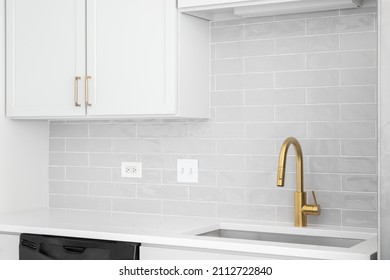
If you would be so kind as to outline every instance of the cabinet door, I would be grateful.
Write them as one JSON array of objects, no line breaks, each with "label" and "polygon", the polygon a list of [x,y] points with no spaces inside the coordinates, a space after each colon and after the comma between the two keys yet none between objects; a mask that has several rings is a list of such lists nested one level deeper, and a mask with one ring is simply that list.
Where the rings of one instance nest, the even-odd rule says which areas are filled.
[{"label": "cabinet door", "polygon": [[[6,34],[7,84],[6,88],[7,94],[7,116],[12,117],[40,117],[73,116],[85,115],[85,109],[82,94],[84,92],[83,83],[79,83],[79,88],[75,89],[75,76],[84,77],[85,71],[85,0],[6,0]],[[80,92],[79,100],[81,107],[75,107],[76,89]]]},{"label": "cabinet door", "polygon": [[144,115],[175,114],[177,110],[176,70],[177,66],[176,59],[176,0],[87,0],[87,75],[91,77],[88,86],[89,100],[88,115],[99,116]]}]

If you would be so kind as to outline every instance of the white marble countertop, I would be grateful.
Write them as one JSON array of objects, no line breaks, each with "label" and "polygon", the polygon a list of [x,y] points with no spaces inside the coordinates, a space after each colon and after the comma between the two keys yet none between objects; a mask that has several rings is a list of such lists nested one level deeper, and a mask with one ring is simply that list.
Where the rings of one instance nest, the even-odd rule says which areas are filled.
[{"label": "white marble countertop", "polygon": [[237,224],[223,223],[223,226],[233,229],[247,229],[247,230],[298,234],[303,235],[335,236],[345,238],[367,239],[367,241],[350,248],[345,248],[272,242],[197,236],[196,234],[209,230],[217,229],[221,224],[215,220],[178,217],[170,217],[155,215],[101,212],[77,210],[40,209],[29,211],[9,213],[0,215],[0,232],[14,234],[24,233],[65,236],[134,242],[164,246],[170,246],[247,253],[253,253],[310,258],[335,259],[366,259],[377,250],[376,230],[358,231],[354,229],[347,229],[319,227],[296,228],[291,225],[281,224],[263,224],[259,223],[253,224]]}]

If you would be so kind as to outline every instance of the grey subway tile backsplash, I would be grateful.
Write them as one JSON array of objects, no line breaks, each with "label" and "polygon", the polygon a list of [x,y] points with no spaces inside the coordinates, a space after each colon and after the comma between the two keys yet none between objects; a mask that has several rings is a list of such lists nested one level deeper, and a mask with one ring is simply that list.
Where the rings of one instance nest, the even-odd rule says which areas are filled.
[{"label": "grey subway tile backsplash", "polygon": [[[256,18],[247,18],[213,22],[210,26],[211,43],[210,120],[190,120],[133,119],[93,121],[52,121],[50,127],[49,203],[51,208],[83,209],[115,212],[124,219],[129,215],[143,215],[160,219],[197,223],[198,218],[212,221],[225,220],[243,222],[271,222],[294,223],[293,195],[296,189],[295,156],[291,148],[287,162],[285,188],[277,188],[275,184],[279,150],[285,138],[291,136],[299,138],[304,155],[305,187],[307,191],[315,190],[322,209],[322,215],[308,218],[309,224],[345,227],[377,227],[377,60],[376,10],[370,8],[352,9]],[[177,159],[199,159],[199,183],[177,183]],[[135,161],[143,163],[143,178],[121,178],[120,164],[124,161]]]}]

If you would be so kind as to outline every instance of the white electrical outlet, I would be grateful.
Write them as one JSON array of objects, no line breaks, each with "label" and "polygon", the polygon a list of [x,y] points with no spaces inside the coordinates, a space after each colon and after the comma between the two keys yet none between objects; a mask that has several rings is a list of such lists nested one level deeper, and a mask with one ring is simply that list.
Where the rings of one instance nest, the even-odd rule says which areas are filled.
[{"label": "white electrical outlet", "polygon": [[188,183],[198,183],[198,160],[196,159],[178,159],[177,162],[177,182]]},{"label": "white electrical outlet", "polygon": [[133,178],[142,178],[142,163],[140,162],[122,162],[121,165],[121,175],[122,177]]}]

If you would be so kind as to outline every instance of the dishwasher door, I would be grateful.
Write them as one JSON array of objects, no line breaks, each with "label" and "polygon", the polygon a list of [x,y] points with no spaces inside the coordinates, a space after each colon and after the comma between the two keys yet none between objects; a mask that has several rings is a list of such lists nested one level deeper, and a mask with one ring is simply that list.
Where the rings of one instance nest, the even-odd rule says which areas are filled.
[{"label": "dishwasher door", "polygon": [[54,236],[27,234],[21,234],[19,246],[19,259],[22,260],[84,260],[139,260],[139,243],[112,241],[88,239],[68,237]]}]

